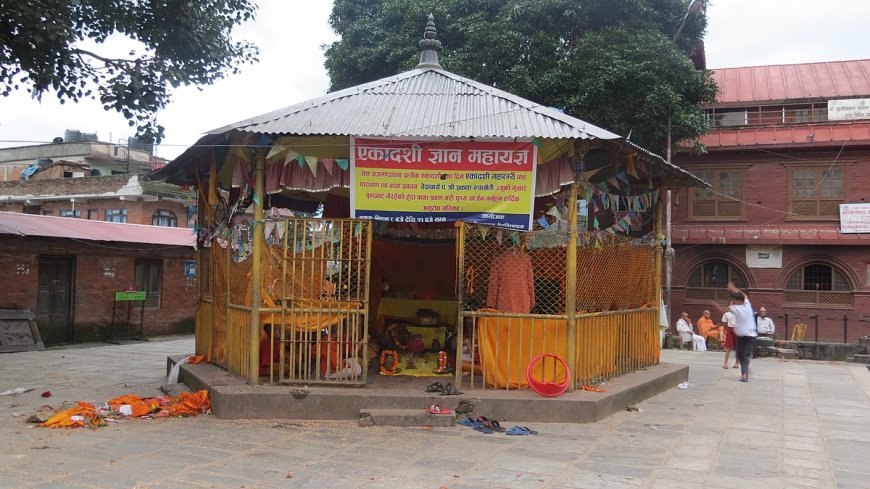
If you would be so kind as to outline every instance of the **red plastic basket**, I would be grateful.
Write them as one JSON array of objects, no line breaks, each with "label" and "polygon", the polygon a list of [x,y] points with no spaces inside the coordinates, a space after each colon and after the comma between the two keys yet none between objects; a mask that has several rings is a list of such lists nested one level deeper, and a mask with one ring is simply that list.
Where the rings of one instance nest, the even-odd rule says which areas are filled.
[{"label": "red plastic basket", "polygon": [[[539,395],[547,397],[555,397],[561,395],[566,392],[571,382],[571,372],[566,362],[558,355],[550,353],[545,353],[535,356],[529,363],[526,369],[526,379],[531,389]],[[562,365],[566,373],[564,382],[558,383],[538,380],[532,374],[534,366],[546,357],[549,357],[554,359]]]}]

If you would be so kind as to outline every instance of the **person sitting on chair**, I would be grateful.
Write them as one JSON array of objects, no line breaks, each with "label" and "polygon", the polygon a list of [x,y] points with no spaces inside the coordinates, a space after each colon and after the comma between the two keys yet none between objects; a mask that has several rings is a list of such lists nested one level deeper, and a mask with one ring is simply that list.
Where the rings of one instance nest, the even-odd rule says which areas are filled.
[{"label": "person sitting on chair", "polygon": [[775,332],[775,326],[771,318],[767,316],[767,309],[763,306],[758,310],[759,314],[756,320],[757,324],[757,332],[760,337],[773,337]]},{"label": "person sitting on chair", "polygon": [[687,312],[682,312],[681,317],[676,324],[676,328],[681,340],[681,344],[685,346],[688,343],[692,343],[694,351],[706,351],[706,341],[704,337],[694,333],[691,320]]},{"label": "person sitting on chair", "polygon": [[721,325],[715,325],[711,318],[711,312],[708,310],[704,310],[701,318],[699,318],[698,323],[699,334],[705,338],[709,338],[717,342],[721,348],[725,341],[724,334],[724,327]]}]

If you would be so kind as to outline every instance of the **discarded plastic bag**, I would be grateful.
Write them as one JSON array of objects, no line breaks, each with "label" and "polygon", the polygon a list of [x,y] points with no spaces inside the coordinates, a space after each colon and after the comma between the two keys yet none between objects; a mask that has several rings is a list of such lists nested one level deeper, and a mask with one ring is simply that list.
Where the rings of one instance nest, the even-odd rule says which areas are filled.
[{"label": "discarded plastic bag", "polygon": [[180,373],[180,369],[182,365],[189,362],[191,357],[187,356],[176,363],[172,368],[168,377],[168,384],[175,384],[179,383],[178,380]]}]

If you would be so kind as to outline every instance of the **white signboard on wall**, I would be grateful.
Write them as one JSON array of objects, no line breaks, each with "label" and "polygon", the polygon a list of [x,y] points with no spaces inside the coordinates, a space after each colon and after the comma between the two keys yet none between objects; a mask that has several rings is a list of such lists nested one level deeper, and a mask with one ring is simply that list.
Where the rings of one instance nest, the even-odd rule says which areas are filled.
[{"label": "white signboard on wall", "polygon": [[746,245],[746,263],[749,268],[782,268],[782,246]]},{"label": "white signboard on wall", "polygon": [[858,204],[840,204],[839,208],[840,212],[840,232],[845,234],[850,233],[870,233],[870,204],[866,203]]},{"label": "white signboard on wall", "polygon": [[828,100],[828,120],[834,121],[845,120],[870,119],[870,98],[862,99],[850,99]]}]

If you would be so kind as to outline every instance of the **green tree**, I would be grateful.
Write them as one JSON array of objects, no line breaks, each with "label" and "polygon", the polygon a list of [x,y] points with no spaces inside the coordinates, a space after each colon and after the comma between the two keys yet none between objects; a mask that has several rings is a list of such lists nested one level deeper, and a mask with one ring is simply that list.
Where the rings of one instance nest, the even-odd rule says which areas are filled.
[{"label": "green tree", "polygon": [[[160,142],[164,128],[157,124],[156,113],[170,101],[172,88],[187,85],[206,85],[231,73],[237,73],[242,64],[256,61],[257,48],[249,43],[232,41],[231,34],[236,26],[254,17],[256,6],[249,0],[0,0],[0,93],[7,97],[14,90],[24,89],[38,99],[47,92],[54,92],[61,103],[88,97],[98,99],[106,109],[119,111],[142,139]],[[107,40],[117,34],[137,41],[138,48],[120,56],[107,54]]]},{"label": "green tree", "polygon": [[326,65],[333,91],[412,69],[419,59],[416,40],[420,39],[427,14],[433,12],[443,46],[439,58],[446,69],[568,113],[622,135],[651,150],[665,154],[669,118],[675,140],[694,138],[708,130],[700,105],[714,101],[717,89],[706,70],[697,70],[689,56],[701,43],[707,22],[703,11],[687,19],[678,39],[672,40],[687,11],[688,0],[443,0],[437,3],[425,0],[336,0],[329,22],[340,38],[326,49]]}]

